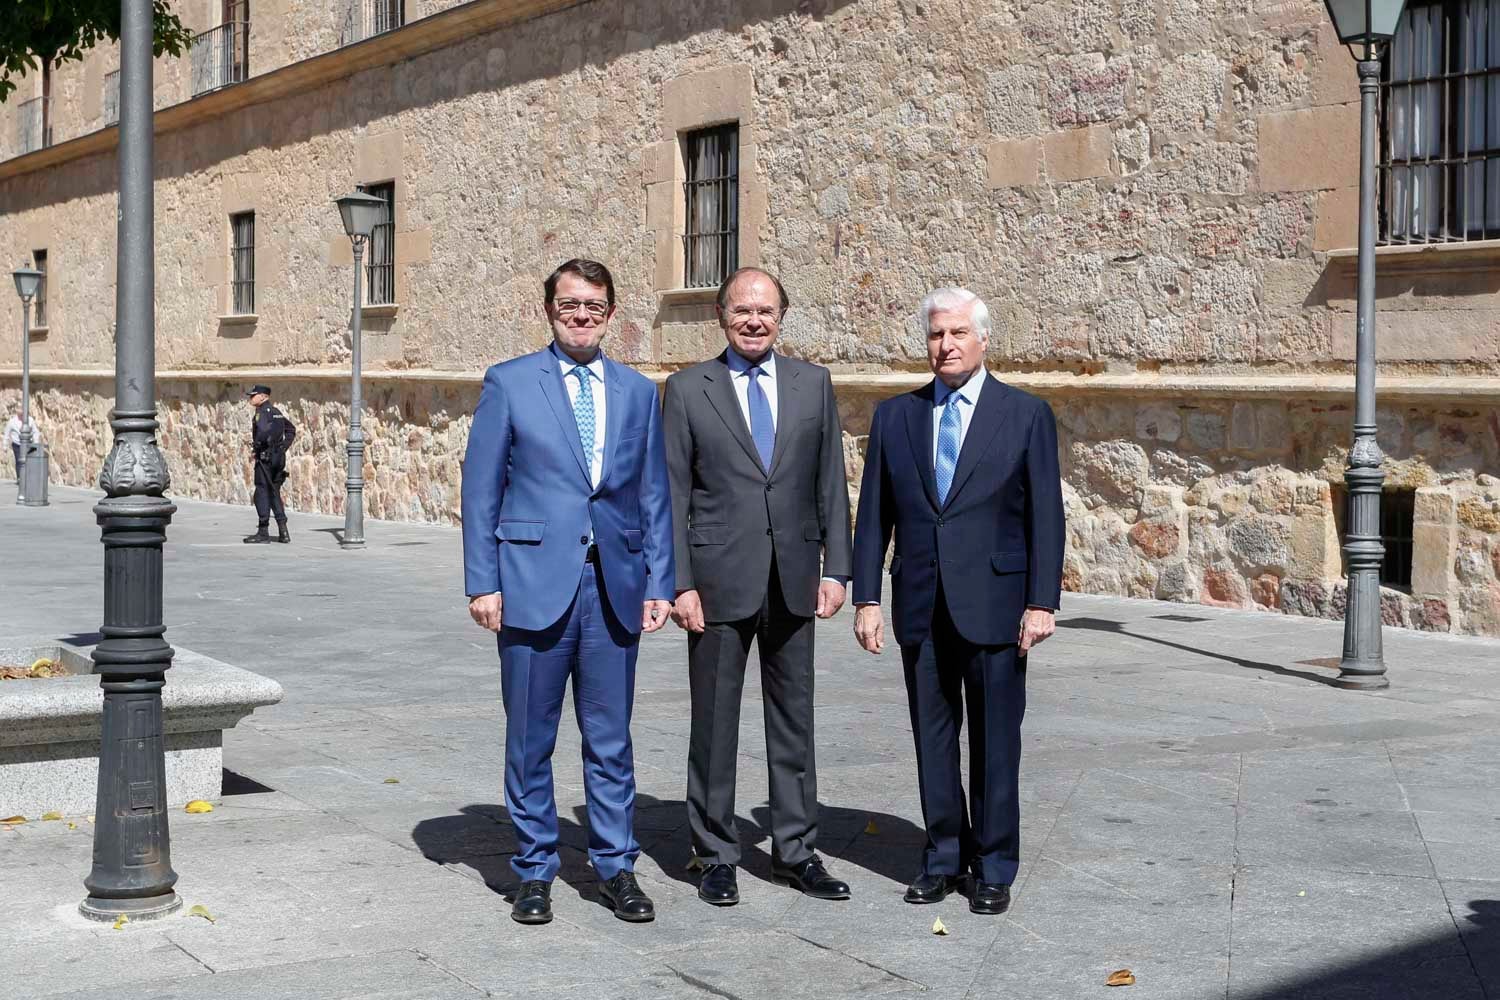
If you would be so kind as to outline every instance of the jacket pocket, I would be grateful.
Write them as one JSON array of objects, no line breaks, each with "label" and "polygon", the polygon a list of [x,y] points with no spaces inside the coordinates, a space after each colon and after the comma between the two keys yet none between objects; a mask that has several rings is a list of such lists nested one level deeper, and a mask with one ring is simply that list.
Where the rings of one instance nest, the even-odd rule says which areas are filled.
[{"label": "jacket pocket", "polygon": [[500,520],[495,533],[497,538],[503,541],[523,543],[541,543],[546,522],[534,520]]},{"label": "jacket pocket", "polygon": [[636,552],[642,551],[642,542],[643,538],[641,530],[625,529],[624,535],[627,551]]},{"label": "jacket pocket", "polygon": [[727,544],[729,527],[726,523],[696,523],[690,525],[688,529],[688,539],[690,544],[701,546]]},{"label": "jacket pocket", "polygon": [[1000,574],[1024,572],[1028,570],[1028,559],[1026,551],[992,552],[991,564],[995,573]]},{"label": "jacket pocket", "polygon": [[819,523],[815,520],[804,521],[802,527],[804,540],[821,541],[824,539],[824,533]]}]

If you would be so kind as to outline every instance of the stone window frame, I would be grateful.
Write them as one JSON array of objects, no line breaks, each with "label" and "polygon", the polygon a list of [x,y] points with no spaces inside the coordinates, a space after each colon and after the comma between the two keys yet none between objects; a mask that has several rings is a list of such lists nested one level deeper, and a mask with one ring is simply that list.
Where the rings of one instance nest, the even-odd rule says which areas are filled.
[{"label": "stone window frame", "polygon": [[[230,258],[227,271],[229,287],[226,316],[239,317],[253,317],[257,315],[256,300],[256,237],[257,213],[252,209],[233,213],[228,216],[229,252]],[[249,308],[240,308],[238,293],[243,288]],[[249,243],[242,245],[238,242],[242,232],[247,232]],[[242,228],[241,223],[247,221],[247,225]]]},{"label": "stone window frame", "polygon": [[733,123],[738,125],[738,267],[761,265],[761,229],[767,216],[767,191],[759,176],[754,130],[761,121],[756,105],[752,66],[738,63],[668,79],[661,84],[660,140],[643,149],[643,183],[646,193],[647,229],[653,233],[656,249],[653,288],[661,305],[712,301],[716,289],[686,287],[686,263],[683,237],[686,225],[686,135],[702,129]]}]

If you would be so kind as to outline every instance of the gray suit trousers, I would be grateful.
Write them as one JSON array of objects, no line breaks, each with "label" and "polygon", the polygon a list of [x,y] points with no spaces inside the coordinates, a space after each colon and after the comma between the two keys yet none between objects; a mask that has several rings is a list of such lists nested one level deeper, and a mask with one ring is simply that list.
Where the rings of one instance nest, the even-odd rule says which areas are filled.
[{"label": "gray suit trousers", "polygon": [[760,612],[735,622],[707,622],[704,633],[689,635],[689,660],[692,713],[687,794],[690,831],[695,854],[707,863],[740,864],[741,852],[735,814],[735,794],[740,710],[746,665],[752,641],[758,643],[766,730],[773,860],[785,865],[798,865],[815,851],[818,812],[813,724],[815,618],[793,615],[786,609],[774,563]]}]

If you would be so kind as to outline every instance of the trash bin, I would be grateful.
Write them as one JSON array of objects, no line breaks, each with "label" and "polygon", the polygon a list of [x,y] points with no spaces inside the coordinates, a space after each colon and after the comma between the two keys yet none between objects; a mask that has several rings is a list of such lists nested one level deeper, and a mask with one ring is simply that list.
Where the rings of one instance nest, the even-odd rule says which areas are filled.
[{"label": "trash bin", "polygon": [[24,458],[19,494],[23,505],[36,507],[48,505],[49,456],[46,444],[33,443]]}]

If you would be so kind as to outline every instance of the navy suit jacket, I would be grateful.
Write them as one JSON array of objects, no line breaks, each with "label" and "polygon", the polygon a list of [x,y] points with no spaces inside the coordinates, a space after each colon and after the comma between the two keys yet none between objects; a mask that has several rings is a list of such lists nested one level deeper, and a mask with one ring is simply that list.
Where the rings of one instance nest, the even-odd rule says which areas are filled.
[{"label": "navy suit jacket", "polygon": [[893,632],[898,645],[918,644],[928,637],[939,581],[954,625],[965,640],[982,646],[1015,643],[1026,606],[1059,608],[1065,536],[1055,419],[1049,406],[1037,397],[1001,383],[988,374],[963,443],[946,503],[938,503],[932,452],[934,385],[881,402],[872,419],[856,520],[852,600],[857,604],[880,601],[886,549],[894,533],[896,549],[891,563]]},{"label": "navy suit jacket", "polygon": [[578,588],[591,530],[598,548],[608,602],[620,624],[633,633],[640,632],[643,602],[648,599],[673,600],[675,578],[669,484],[657,391],[650,379],[605,357],[605,442],[600,485],[593,488],[572,408],[555,355],[546,349],[489,367],[472,423],[462,474],[462,518],[466,593],[470,596],[500,592],[504,594],[503,621],[506,626],[539,631],[554,625],[570,607]]}]

